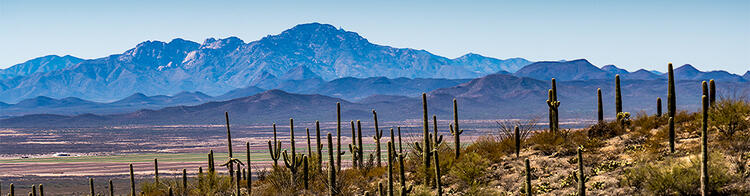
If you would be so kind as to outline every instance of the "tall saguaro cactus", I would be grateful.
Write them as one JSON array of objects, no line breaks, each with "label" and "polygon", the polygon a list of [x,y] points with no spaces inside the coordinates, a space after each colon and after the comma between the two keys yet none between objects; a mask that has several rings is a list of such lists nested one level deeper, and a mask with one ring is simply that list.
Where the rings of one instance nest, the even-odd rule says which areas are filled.
[{"label": "tall saguaro cactus", "polygon": [[232,158],[233,158],[232,147],[231,132],[229,123],[228,112],[225,112],[225,118],[227,133],[227,137],[228,157],[228,164],[227,166],[229,170],[230,176],[232,176],[234,172],[233,167],[234,163],[233,165]]},{"label": "tall saguaro cactus", "polygon": [[328,148],[328,157],[329,162],[328,175],[328,184],[329,194],[330,196],[337,195],[338,195],[338,192],[336,188],[336,167],[335,163],[332,139],[332,136],[330,132],[327,134]]},{"label": "tall saguaro cactus", "polygon": [[437,194],[438,196],[442,196],[443,193],[441,179],[440,165],[439,162],[439,152],[437,148],[436,148],[432,150],[434,160],[435,168],[435,182],[437,190]]},{"label": "tall saguaro cactus", "polygon": [[424,92],[422,95],[423,117],[423,144],[418,143],[420,142],[415,142],[415,146],[418,156],[419,154],[422,158],[424,170],[424,183],[429,185],[430,179],[430,173],[429,168],[431,164],[431,147],[430,142],[431,140],[429,130],[429,123],[427,107],[427,102],[426,95]]},{"label": "tall saguaro cactus", "polygon": [[584,173],[584,169],[582,153],[582,149],[580,146],[577,150],[578,166],[578,176],[577,174],[578,180],[578,188],[577,186],[578,192],[578,196],[585,196],[585,189],[586,191],[585,184],[585,180],[586,178]]},{"label": "tall saguaro cactus", "polygon": [[620,77],[618,73],[616,76],[615,74],[615,95],[616,115],[623,112],[622,107],[622,99],[620,83]]},{"label": "tall saguaro cactus", "polygon": [[603,110],[602,95],[601,90],[599,87],[597,90],[597,106],[598,122],[602,123],[604,119],[603,114]]},{"label": "tall saguaro cactus", "polygon": [[362,135],[361,121],[359,120],[357,120],[357,139],[358,141],[357,146],[359,147],[358,150],[358,154],[357,154],[359,162],[359,168],[362,168],[364,165],[364,149]]},{"label": "tall saguaro cactus", "polygon": [[312,156],[312,150],[311,141],[310,132],[309,128],[306,128],[307,144],[307,149],[308,153],[307,156]]},{"label": "tall saguaro cactus", "polygon": [[406,183],[405,169],[404,166],[405,162],[404,161],[405,155],[400,152],[400,153],[396,154],[399,162],[399,169],[400,189],[401,196],[406,196],[413,188],[413,186],[407,186]]},{"label": "tall saguaro cactus", "polygon": [[378,123],[378,119],[377,114],[375,110],[372,110],[374,120],[375,132],[373,139],[375,140],[376,146],[376,152],[375,152],[377,160],[376,161],[378,167],[382,167],[381,159],[381,149],[380,140],[382,137],[382,133],[383,131],[379,129]]},{"label": "tall saguaro cactus", "polygon": [[285,166],[289,169],[292,175],[291,176],[291,181],[292,185],[294,185],[297,172],[302,163],[302,155],[296,153],[293,124],[293,119],[290,118],[290,141],[291,155],[289,155],[285,149],[283,152],[283,158]]},{"label": "tall saguaro cactus", "polygon": [[154,176],[155,184],[158,184],[159,182],[159,174],[158,165],[158,161],[155,157],[154,162]]},{"label": "tall saguaro cactus", "polygon": [[[709,184],[708,163],[708,115],[709,101],[707,96],[703,94],[702,99],[702,114],[703,112],[701,135],[701,195],[705,196],[709,195],[708,188]],[[705,87],[706,83],[704,80],[703,84]]]},{"label": "tall saguaro cactus", "polygon": [[247,186],[247,193],[248,195],[252,195],[253,191],[253,167],[251,167],[250,156],[250,142],[245,142],[245,146],[247,154],[247,182],[246,180]]},{"label": "tall saguaro cactus", "polygon": [[357,146],[357,142],[356,140],[357,138],[354,121],[350,121],[351,127],[352,139],[352,143],[349,144],[349,147],[352,159],[352,168],[358,168],[359,164],[358,165],[359,155],[359,150],[360,146]]},{"label": "tall saguaro cactus", "polygon": [[531,173],[530,162],[528,158],[526,159],[525,160],[525,191],[527,196],[532,196],[533,194],[533,192],[531,182]]},{"label": "tall saguaro cactus", "polygon": [[668,103],[668,116],[674,118],[676,113],[676,95],[675,88],[674,73],[672,63],[668,63],[668,97],[667,95]]},{"label": "tall saguaro cactus", "polygon": [[134,176],[134,172],[133,165],[131,164],[129,164],[130,178],[130,184],[131,196],[135,196],[136,194],[135,183]]},{"label": "tall saguaro cactus", "polygon": [[520,154],[521,142],[520,130],[518,126],[515,126],[514,128],[514,132],[515,150],[516,158],[518,158]]},{"label": "tall saguaro cactus", "polygon": [[90,195],[93,196],[95,195],[94,183],[94,179],[93,178],[89,178],[90,191]]},{"label": "tall saguaro cactus", "polygon": [[316,128],[316,140],[317,154],[318,168],[317,168],[319,171],[322,170],[322,155],[323,157],[322,152],[323,144],[321,143],[320,134],[320,128],[319,121],[316,120],[315,124]]},{"label": "tall saguaro cactus", "polygon": [[463,132],[464,131],[459,128],[458,115],[458,110],[457,101],[454,97],[453,102],[453,125],[451,129],[450,128],[450,133],[454,136],[455,150],[455,159],[458,159],[460,156],[461,147],[460,140],[460,136]]},{"label": "tall saguaro cactus", "polygon": [[549,108],[549,126],[550,130],[555,131],[557,131],[559,127],[558,123],[555,121],[558,119],[557,114],[558,108],[560,104],[560,102],[556,100],[555,95],[555,91],[549,88],[548,93],[548,100],[546,101]]},{"label": "tall saguaro cactus", "polygon": [[673,117],[669,117],[668,122],[668,129],[669,141],[669,145],[670,153],[674,153],[675,151],[675,130],[674,119]]},{"label": "tall saguaro cactus", "polygon": [[709,82],[710,89],[709,94],[710,92],[709,100],[710,106],[713,106],[715,102],[716,98],[716,87],[715,82],[712,78]]},{"label": "tall saguaro cactus", "polygon": [[303,179],[304,189],[307,190],[309,189],[309,165],[308,161],[309,161],[307,156],[303,156]]},{"label": "tall saguaro cactus", "polygon": [[662,115],[662,107],[661,98],[659,97],[657,97],[657,104],[656,102],[657,106],[657,111],[656,115],[657,117],[661,117]]},{"label": "tall saguaro cactus", "polygon": [[388,186],[388,196],[393,196],[394,194],[393,169],[393,164],[395,153],[393,144],[391,141],[387,142],[387,149],[388,151],[387,156],[387,160],[388,164],[387,166]]},{"label": "tall saguaro cactus", "polygon": [[281,143],[281,142],[277,140],[277,136],[276,125],[274,122],[272,126],[273,128],[273,143],[270,139],[268,142],[268,145],[270,156],[273,161],[273,166],[276,167],[278,166],[278,161],[280,157],[282,144]]},{"label": "tall saguaro cactus", "polygon": [[337,102],[337,145],[336,163],[337,165],[336,170],[339,171],[341,170],[341,156],[346,152],[342,152],[341,149],[341,111],[340,102]]}]

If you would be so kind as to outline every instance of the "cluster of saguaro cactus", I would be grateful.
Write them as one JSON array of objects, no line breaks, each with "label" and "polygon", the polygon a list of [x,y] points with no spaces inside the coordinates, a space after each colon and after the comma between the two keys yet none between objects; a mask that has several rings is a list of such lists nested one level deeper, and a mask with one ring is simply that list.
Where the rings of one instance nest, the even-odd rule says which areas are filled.
[{"label": "cluster of saguaro cactus", "polygon": [[358,165],[359,155],[359,148],[361,147],[356,144],[357,136],[355,128],[354,121],[350,121],[352,133],[352,143],[350,144],[349,145],[350,152],[352,157],[352,168],[358,168],[359,164]]},{"label": "cluster of saguaro cactus", "polygon": [[276,125],[275,123],[272,125],[273,129],[273,143],[270,139],[268,142],[268,145],[270,156],[273,161],[273,166],[276,167],[278,166],[278,161],[280,158],[282,145],[280,141],[277,141],[277,136]]},{"label": "cluster of saguaro cactus", "polygon": [[560,105],[560,103],[557,99],[556,82],[555,78],[551,78],[551,86],[552,88],[548,90],[548,100],[546,101],[549,108],[549,126],[550,130],[556,131],[559,130],[559,120],[558,109]]}]

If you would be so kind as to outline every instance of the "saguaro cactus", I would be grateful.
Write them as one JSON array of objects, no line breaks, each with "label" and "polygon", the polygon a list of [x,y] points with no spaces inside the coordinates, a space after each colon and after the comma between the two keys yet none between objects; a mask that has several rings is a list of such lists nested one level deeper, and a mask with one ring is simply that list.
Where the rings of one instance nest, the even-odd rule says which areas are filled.
[{"label": "saguaro cactus", "polygon": [[[110,196],[114,196],[114,189],[112,180],[110,178],[109,182],[109,186],[108,187],[110,192]],[[41,184],[40,185],[40,191],[42,196],[44,195],[43,190],[43,188]],[[185,195],[187,195],[186,193]]]},{"label": "saguaro cactus", "polygon": [[313,155],[312,152],[311,140],[309,128],[306,128],[307,144],[307,149],[308,153],[307,156],[311,156]]},{"label": "saguaro cactus", "polygon": [[433,129],[434,133],[433,136],[434,136],[431,142],[433,145],[433,149],[437,149],[442,142],[443,136],[439,134],[438,133],[437,120],[436,115],[433,115]]},{"label": "saguaro cactus", "polygon": [[387,158],[388,166],[387,164],[388,186],[388,194],[389,196],[393,196],[394,194],[393,169],[393,164],[395,153],[393,144],[391,141],[387,142],[387,147],[388,153]]},{"label": "saguaro cactus", "polygon": [[603,114],[603,110],[602,95],[601,90],[599,87],[597,90],[597,100],[598,118],[598,122],[602,123],[604,119]]},{"label": "saguaro cactus", "polygon": [[247,182],[246,180],[247,186],[247,193],[248,195],[252,195],[253,183],[253,168],[250,166],[252,165],[250,161],[250,142],[245,142],[245,147],[247,150]]},{"label": "saguaro cactus", "polygon": [[673,117],[674,119],[676,112],[676,95],[675,88],[674,73],[672,63],[669,63],[668,66],[668,98],[667,96],[668,102],[668,113],[669,117]]},{"label": "saguaro cactus", "polygon": [[[708,113],[709,101],[707,96],[703,94],[702,99],[702,114],[703,112],[701,135],[701,194],[704,196],[709,195],[708,188],[709,183],[708,164],[708,117]],[[703,85],[705,86],[706,82],[704,80]]]},{"label": "saguaro cactus", "polygon": [[549,90],[548,91],[548,100],[546,101],[549,108],[550,113],[549,124],[550,130],[555,131],[557,131],[560,125],[556,122],[558,118],[558,114],[557,114],[560,103],[561,102],[557,101],[556,102],[555,91],[551,89]]},{"label": "saguaro cactus", "polygon": [[336,188],[336,167],[333,152],[333,148],[332,137],[331,133],[327,133],[328,149],[329,161],[328,176],[328,183],[329,195],[333,196],[334,195],[338,195],[338,192]]},{"label": "saguaro cactus", "polygon": [[236,171],[236,194],[237,196],[241,196],[241,182],[242,178],[241,175],[242,175],[238,165],[238,169]]},{"label": "saguaro cactus", "polygon": [[[43,184],[39,184],[39,190],[40,196],[44,196],[44,191]],[[110,189],[111,193],[111,194],[109,195],[114,196],[112,189]],[[111,179],[110,182],[110,188],[112,184],[112,183]]]},{"label": "saguaro cactus", "polygon": [[294,136],[293,121],[294,120],[290,118],[290,141],[291,155],[289,155],[285,149],[283,152],[283,158],[285,166],[289,169],[292,175],[291,176],[291,181],[292,185],[294,185],[297,172],[298,172],[298,168],[301,166],[303,157],[301,154],[297,154],[296,152]]},{"label": "saguaro cactus", "polygon": [[159,175],[158,168],[158,161],[155,157],[154,162],[154,180],[157,185],[159,182],[159,177],[158,173]]},{"label": "saguaro cactus", "polygon": [[36,185],[32,185],[31,187],[32,191],[31,193],[33,193],[30,195],[35,196],[37,195],[36,186]]},{"label": "saguaro cactus", "polygon": [[273,166],[276,167],[278,166],[278,162],[282,150],[281,149],[282,145],[280,141],[277,141],[277,136],[276,125],[275,123],[271,126],[273,126],[273,142],[269,139],[268,144],[269,151],[271,158],[274,161]]},{"label": "saguaro cactus", "polygon": [[322,170],[322,150],[323,146],[321,142],[320,135],[320,128],[319,121],[316,120],[315,124],[316,128],[316,138],[317,156],[318,168],[317,168],[319,171]]},{"label": "saguaro cactus", "polygon": [[404,161],[405,155],[401,154],[403,153],[398,153],[397,155],[399,163],[399,169],[400,189],[401,196],[406,196],[412,190],[413,186],[407,186],[406,183],[405,170],[404,166],[405,162]]},{"label": "saguaro cactus", "polygon": [[227,141],[228,155],[228,159],[227,166],[230,174],[230,178],[233,174],[233,165],[234,165],[232,160],[233,156],[232,149],[232,145],[231,132],[229,123],[228,112],[225,112],[225,118],[227,133]]},{"label": "saguaro cactus", "polygon": [[455,150],[455,159],[458,159],[460,156],[461,147],[460,142],[460,136],[463,132],[464,131],[459,128],[458,116],[457,101],[454,97],[453,102],[453,116],[454,120],[452,128],[450,129],[450,133],[454,136]]},{"label": "saguaro cactus", "polygon": [[357,137],[355,128],[354,121],[350,121],[351,127],[352,138],[352,142],[353,143],[349,144],[349,147],[352,159],[352,168],[358,168],[358,164],[359,154],[358,156],[360,146],[357,146]]},{"label": "saguaro cactus", "polygon": [[14,196],[15,194],[14,185],[12,182],[9,186],[10,193],[9,194],[10,196]]},{"label": "saguaro cactus", "polygon": [[553,106],[554,114],[554,120],[553,118],[554,126],[554,130],[559,130],[559,112],[558,108],[560,104],[560,102],[558,101],[556,85],[556,79],[554,78],[551,79],[551,83],[552,97],[555,104],[556,104],[554,108]]},{"label": "saguaro cactus", "polygon": [[584,172],[584,167],[582,158],[582,147],[579,147],[577,150],[578,166],[578,176],[577,174],[578,180],[578,187],[577,185],[578,192],[578,196],[585,196],[585,180],[586,178]]},{"label": "saguaro cactus", "polygon": [[93,178],[89,178],[90,191],[90,195],[93,196],[95,195],[94,183],[94,179]]},{"label": "saguaro cactus", "polygon": [[377,114],[374,109],[373,112],[373,113],[375,121],[375,133],[373,136],[376,146],[375,153],[377,158],[376,161],[378,167],[382,167],[381,159],[381,150],[380,139],[382,139],[382,135],[383,131],[378,129],[377,118]]},{"label": "saguaro cactus", "polygon": [[337,106],[336,104],[337,110],[337,148],[336,161],[337,165],[336,170],[339,171],[341,170],[341,156],[342,156],[344,152],[341,152],[341,119],[340,102],[337,102]]},{"label": "saguaro cactus", "polygon": [[309,167],[308,158],[307,156],[303,156],[303,179],[304,189],[307,190],[309,189]]},{"label": "saguaro cactus", "polygon": [[359,147],[357,156],[359,157],[358,160],[360,160],[359,163],[359,168],[362,168],[364,165],[364,149],[362,135],[361,121],[359,120],[357,120],[357,139],[358,141],[357,146]]},{"label": "saguaro cactus", "polygon": [[623,112],[622,107],[622,100],[620,84],[620,77],[618,73],[616,76],[615,74],[615,100],[616,110],[616,114]]},{"label": "saguaro cactus", "polygon": [[659,97],[657,97],[657,104],[656,102],[657,106],[657,111],[656,115],[657,117],[661,117],[662,115],[662,107],[661,98]]},{"label": "saguaro cactus", "polygon": [[710,90],[710,94],[709,98],[710,106],[713,106],[715,102],[716,98],[716,87],[715,82],[712,78],[709,82]]},{"label": "saguaro cactus", "polygon": [[399,150],[399,154],[402,153],[403,153],[402,144],[401,131],[400,127],[397,127],[398,133],[398,140]]},{"label": "saguaro cactus", "polygon": [[210,173],[214,173],[215,171],[215,166],[214,155],[213,150],[210,150],[208,155],[209,163],[208,162],[209,171]]},{"label": "saguaro cactus", "polygon": [[[183,169],[182,174],[182,191],[183,191],[182,195],[187,196],[188,189],[187,184],[187,174],[186,169]],[[110,183],[111,185],[111,181],[110,179]]]},{"label": "saguaro cactus", "polygon": [[669,117],[668,122],[668,127],[669,141],[669,145],[670,153],[674,153],[675,151],[675,132],[674,119],[673,117]]},{"label": "saguaro cactus", "polygon": [[440,196],[443,194],[442,186],[441,181],[441,177],[439,159],[439,152],[437,148],[436,148],[432,151],[434,160],[435,168],[435,182],[437,190],[437,195]]},{"label": "saguaro cactus", "polygon": [[136,194],[135,183],[134,176],[134,172],[133,165],[131,164],[129,164],[130,178],[130,184],[131,196],[135,196]]},{"label": "saguaro cactus", "polygon": [[514,133],[515,151],[516,157],[518,158],[520,154],[521,142],[520,130],[518,126],[515,126],[514,129]]},{"label": "saguaro cactus", "polygon": [[414,144],[417,151],[417,154],[421,156],[423,160],[424,174],[424,183],[427,184],[430,182],[430,177],[429,173],[430,173],[429,169],[431,160],[431,150],[429,128],[429,123],[427,107],[427,102],[426,95],[424,92],[422,95],[423,117],[423,145],[420,145],[418,141]]},{"label": "saguaro cactus", "polygon": [[528,196],[534,195],[533,194],[531,182],[531,172],[529,158],[525,159],[525,191]]}]

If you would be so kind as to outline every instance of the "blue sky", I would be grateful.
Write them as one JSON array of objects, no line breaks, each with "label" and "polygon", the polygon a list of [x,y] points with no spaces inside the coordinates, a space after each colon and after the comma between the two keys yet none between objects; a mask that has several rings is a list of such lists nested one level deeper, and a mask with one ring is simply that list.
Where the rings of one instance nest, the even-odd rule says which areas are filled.
[{"label": "blue sky", "polygon": [[167,41],[177,37],[200,42],[210,37],[220,38],[236,36],[248,42],[270,34],[276,34],[297,24],[313,22],[326,23],[359,33],[373,43],[385,45],[423,49],[439,55],[454,58],[469,52],[500,58],[522,57],[535,61],[585,58],[598,66],[614,64],[632,71],[642,68],[664,71],[669,61],[679,65],[690,63],[702,70],[722,69],[741,74],[750,69],[750,0],[734,1],[610,1],[606,0],[560,1],[370,1],[366,2],[334,1],[183,1],[34,1],[0,0],[0,69],[32,58],[49,54],[71,55],[83,58],[96,58],[124,51],[145,40],[158,40]]}]

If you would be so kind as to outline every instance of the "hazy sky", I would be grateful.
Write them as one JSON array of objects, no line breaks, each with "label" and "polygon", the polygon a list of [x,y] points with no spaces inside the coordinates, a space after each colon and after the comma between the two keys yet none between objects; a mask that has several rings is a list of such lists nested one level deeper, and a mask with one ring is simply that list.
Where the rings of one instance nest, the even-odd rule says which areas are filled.
[{"label": "hazy sky", "polygon": [[598,66],[614,64],[632,71],[642,68],[664,71],[669,61],[679,65],[690,63],[702,70],[722,69],[741,74],[750,69],[750,0],[728,1],[614,1],[610,0],[562,1],[379,1],[362,2],[342,1],[217,1],[205,2],[181,0],[177,1],[64,1],[0,0],[0,69],[32,58],[50,54],[64,55],[68,54],[83,58],[96,58],[122,52],[145,40],[158,40],[167,41],[178,37],[202,43],[206,38],[236,36],[247,42],[257,40],[269,34],[277,34],[300,23],[318,22],[331,24],[358,33],[374,43],[391,46],[424,49],[438,55],[454,58],[470,52],[498,58],[522,57],[534,61],[586,58]]}]

